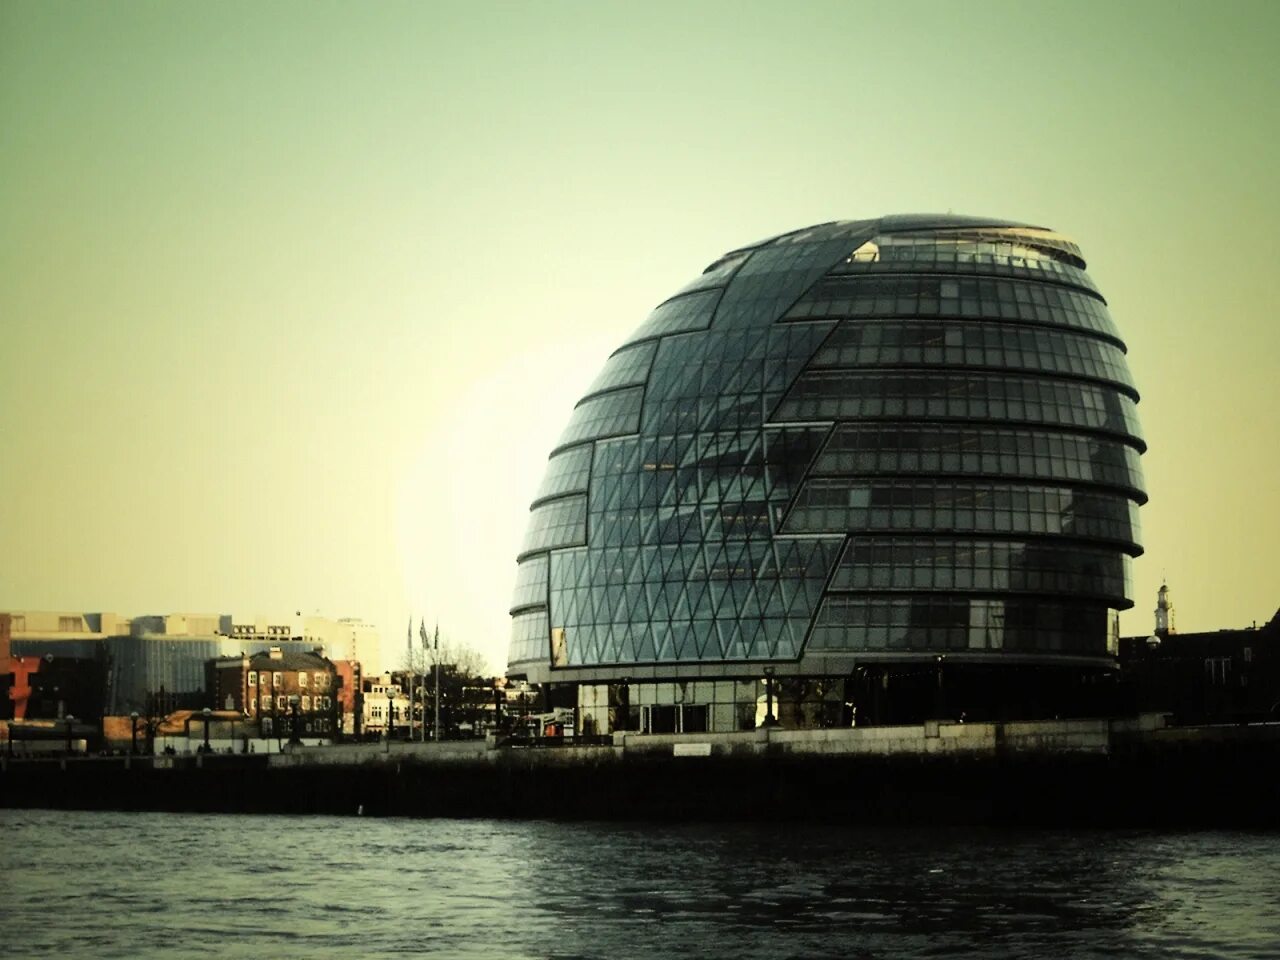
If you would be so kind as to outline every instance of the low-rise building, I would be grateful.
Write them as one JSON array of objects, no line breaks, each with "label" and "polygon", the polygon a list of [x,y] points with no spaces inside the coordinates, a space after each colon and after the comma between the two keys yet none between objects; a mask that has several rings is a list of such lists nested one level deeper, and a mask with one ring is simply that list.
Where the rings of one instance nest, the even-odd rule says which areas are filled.
[{"label": "low-rise building", "polygon": [[339,675],[335,664],[318,651],[298,652],[272,647],[266,652],[235,657],[225,657],[210,661],[208,683],[212,704],[217,709],[238,711],[247,718],[259,722],[265,737],[294,732],[292,724],[297,720],[299,736],[333,736],[340,731],[339,712]]},{"label": "low-rise building", "polygon": [[1280,719],[1280,611],[1264,626],[1193,633],[1166,632],[1120,639],[1119,660],[1124,681],[1138,712],[1170,712],[1178,723],[1242,722]]},{"label": "low-rise building", "polygon": [[408,736],[410,699],[407,693],[391,674],[382,674],[364,678],[362,694],[361,730],[366,735],[384,736],[390,727],[395,735]]}]

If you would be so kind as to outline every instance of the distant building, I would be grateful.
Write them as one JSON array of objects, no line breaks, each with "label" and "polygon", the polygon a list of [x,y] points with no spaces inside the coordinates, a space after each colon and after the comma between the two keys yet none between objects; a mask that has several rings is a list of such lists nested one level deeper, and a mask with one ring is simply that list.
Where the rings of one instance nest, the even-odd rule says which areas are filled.
[{"label": "distant building", "polygon": [[338,659],[333,662],[338,675],[339,686],[337,692],[340,730],[342,734],[349,736],[358,736],[362,733],[361,725],[363,706],[363,668],[359,661]]},{"label": "distant building", "polygon": [[307,736],[333,736],[339,729],[338,672],[334,663],[318,652],[288,652],[274,646],[266,652],[237,657],[220,658],[210,661],[208,683],[213,706],[221,711],[239,711],[243,717],[260,722],[264,736],[271,737],[280,731],[291,732],[295,710],[300,723],[299,734]]},{"label": "distant building", "polygon": [[[181,613],[146,615],[129,618],[113,613],[13,610],[0,613],[0,688],[3,692],[0,708],[8,716],[36,715],[56,708],[57,700],[78,717],[118,716],[203,708],[208,702],[205,664],[215,658],[252,656],[276,646],[286,653],[310,653],[318,646],[345,653],[377,648],[377,629],[356,619],[332,620],[316,616],[269,617],[208,613]],[[77,677],[75,697],[82,705],[69,706],[66,684],[73,671]]]},{"label": "distant building", "polygon": [[1242,722],[1280,719],[1280,610],[1265,626],[1194,633],[1173,632],[1167,586],[1161,586],[1156,614],[1156,632],[1152,635],[1120,638],[1119,659],[1124,685],[1139,712],[1171,712],[1178,723]]},{"label": "distant building", "polygon": [[354,661],[368,668],[376,668],[380,660],[380,635],[377,627],[358,618],[340,618],[335,620],[318,616],[308,616],[303,619],[304,636],[314,643],[321,644],[325,647],[327,655],[336,660]]},{"label": "distant building", "polygon": [[407,737],[409,729],[410,701],[406,690],[388,673],[364,678],[361,730],[366,735],[385,735],[389,724],[401,735]]}]

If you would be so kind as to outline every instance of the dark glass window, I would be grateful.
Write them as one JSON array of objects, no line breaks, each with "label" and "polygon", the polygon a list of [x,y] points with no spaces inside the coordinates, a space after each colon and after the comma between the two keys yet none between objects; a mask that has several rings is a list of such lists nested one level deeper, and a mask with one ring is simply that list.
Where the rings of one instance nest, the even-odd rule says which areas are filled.
[{"label": "dark glass window", "polygon": [[580,402],[576,408],[560,440],[561,447],[579,443],[585,440],[635,433],[638,427],[644,391],[642,387],[633,387],[599,395]]},{"label": "dark glass window", "polygon": [[916,475],[943,476],[976,475],[1067,480],[1129,489],[1145,499],[1138,451],[1122,441],[1059,431],[977,425],[923,425],[838,423],[809,473],[814,476],[849,475]]},{"label": "dark glass window", "polygon": [[658,343],[654,340],[621,349],[613,354],[587,392],[587,396],[617,388],[643,384],[647,378]]},{"label": "dark glass window", "polygon": [[707,329],[710,325],[712,316],[723,291],[719,289],[708,289],[674,297],[659,305],[639,328],[627,339],[629,343],[676,333]]},{"label": "dark glass window", "polygon": [[587,500],[585,496],[576,495],[548,502],[532,510],[521,553],[522,555],[558,547],[584,544],[586,539],[586,516]]},{"label": "dark glass window", "polygon": [[1121,348],[1112,342],[1077,334],[1041,328],[951,320],[895,322],[877,321],[843,321],[812,359],[811,367],[852,367],[933,366],[993,368],[1075,376],[1108,381],[1137,396]]},{"label": "dark glass window", "polygon": [[546,555],[528,557],[518,565],[517,578],[512,600],[512,609],[547,604],[548,573],[549,561]]},{"label": "dark glass window", "polygon": [[543,479],[535,497],[535,502],[568,493],[587,491],[592,457],[592,445],[587,443],[561,451],[549,459]]}]

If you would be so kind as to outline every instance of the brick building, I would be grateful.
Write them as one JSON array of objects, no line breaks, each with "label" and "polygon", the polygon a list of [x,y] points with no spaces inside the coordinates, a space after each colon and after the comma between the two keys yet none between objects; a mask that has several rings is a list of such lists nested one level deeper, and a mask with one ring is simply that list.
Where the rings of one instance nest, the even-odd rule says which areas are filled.
[{"label": "brick building", "polygon": [[296,711],[301,736],[331,736],[340,731],[340,676],[336,665],[319,652],[293,652],[274,647],[263,653],[214,659],[208,663],[211,706],[219,710],[237,710],[247,719],[259,721],[263,735],[268,737],[291,732],[291,723]]}]

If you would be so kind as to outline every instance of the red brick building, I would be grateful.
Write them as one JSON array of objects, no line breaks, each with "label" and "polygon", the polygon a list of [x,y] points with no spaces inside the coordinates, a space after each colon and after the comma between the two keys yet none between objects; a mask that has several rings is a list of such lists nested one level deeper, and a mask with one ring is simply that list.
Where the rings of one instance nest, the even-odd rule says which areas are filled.
[{"label": "red brick building", "polygon": [[274,646],[270,651],[248,656],[220,658],[209,662],[208,688],[212,707],[218,710],[235,710],[248,719],[259,721],[264,737],[290,732],[296,704],[300,736],[331,736],[340,731],[340,703],[341,679],[336,665],[318,652],[307,653],[285,652]]},{"label": "red brick building", "polygon": [[362,668],[359,662],[351,660],[338,660],[333,662],[337,672],[340,684],[337,691],[340,731],[346,735],[358,736],[361,732],[361,718],[363,695],[362,676]]}]

